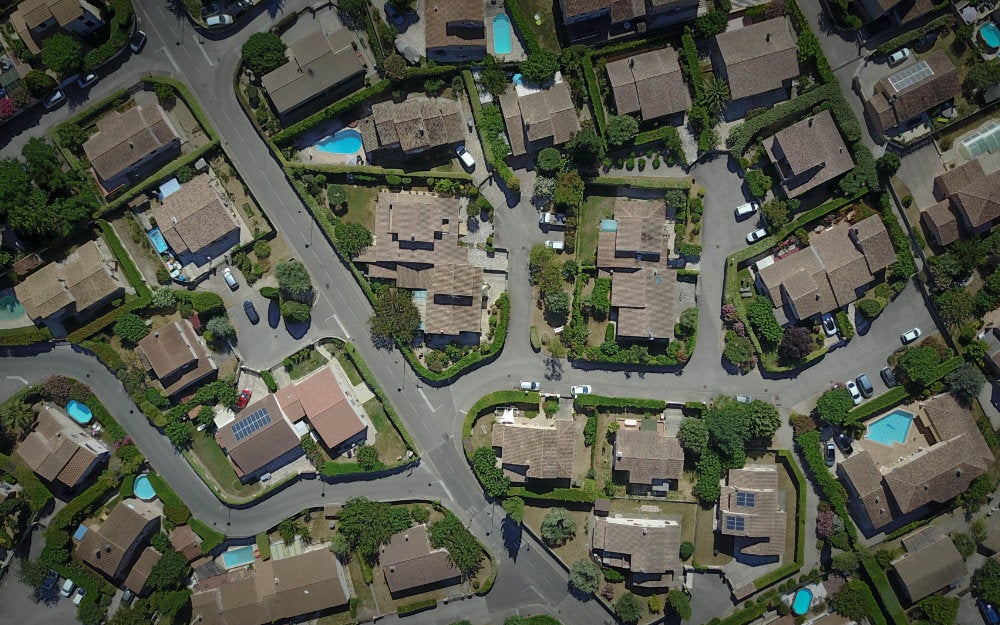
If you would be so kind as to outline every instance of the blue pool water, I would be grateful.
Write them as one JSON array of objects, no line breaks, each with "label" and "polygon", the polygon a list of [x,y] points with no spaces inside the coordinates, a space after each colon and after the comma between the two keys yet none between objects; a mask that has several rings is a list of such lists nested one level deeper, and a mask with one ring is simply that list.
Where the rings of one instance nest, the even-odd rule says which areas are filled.
[{"label": "blue pool water", "polygon": [[223,553],[222,556],[225,568],[229,569],[253,563],[254,561],[254,546],[248,545],[229,550]]},{"label": "blue pool water", "polygon": [[513,84],[518,85],[522,85],[523,83],[523,79],[521,74],[519,73],[515,73],[512,78],[512,80]]},{"label": "blue pool water", "polygon": [[362,148],[362,139],[361,135],[357,130],[346,128],[339,131],[333,135],[325,138],[316,144],[319,151],[334,154],[343,154],[347,155],[354,154]]},{"label": "blue pool water", "polygon": [[157,227],[149,231],[147,234],[156,251],[160,254],[164,253],[168,250],[168,246],[159,228]]},{"label": "blue pool water", "polygon": [[613,219],[602,219],[600,223],[600,232],[617,232],[617,221]]},{"label": "blue pool water", "polygon": [[92,419],[92,412],[86,405],[75,400],[70,400],[67,404],[66,408],[68,415],[81,425],[87,425]]},{"label": "blue pool water", "polygon": [[905,443],[914,416],[912,413],[898,409],[868,425],[867,438],[883,445],[891,447],[895,443]]},{"label": "blue pool water", "polygon": [[156,493],[146,474],[142,474],[135,478],[133,489],[136,496],[145,501],[150,501],[156,497]]},{"label": "blue pool water", "polygon": [[0,321],[11,321],[21,318],[25,313],[23,306],[15,295],[6,295],[0,298]]},{"label": "blue pool water", "polygon": [[988,22],[980,28],[979,34],[983,41],[989,48],[994,50],[1000,47],[1000,29],[992,22]]},{"label": "blue pool water", "polygon": [[509,18],[504,14],[498,14],[493,18],[492,23],[494,39],[494,54],[510,54],[512,50],[511,31],[511,24]]},{"label": "blue pool water", "polygon": [[792,605],[792,611],[797,615],[803,615],[807,613],[810,607],[813,596],[811,589],[803,588],[796,592]]},{"label": "blue pool water", "polygon": [[73,535],[73,539],[77,541],[81,541],[86,534],[88,529],[84,524],[80,524],[76,530]]}]

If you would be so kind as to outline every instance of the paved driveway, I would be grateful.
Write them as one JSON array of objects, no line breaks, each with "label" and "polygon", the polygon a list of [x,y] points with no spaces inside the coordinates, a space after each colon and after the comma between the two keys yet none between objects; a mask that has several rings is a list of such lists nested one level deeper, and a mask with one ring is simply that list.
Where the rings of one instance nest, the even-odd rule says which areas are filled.
[{"label": "paved driveway", "polygon": [[[907,186],[917,206],[923,208],[929,207],[935,203],[933,192],[934,177],[943,172],[944,168],[935,145],[931,143],[917,150],[908,153],[901,161],[901,166],[897,175]],[[915,227],[920,227],[916,224],[910,224]]]}]

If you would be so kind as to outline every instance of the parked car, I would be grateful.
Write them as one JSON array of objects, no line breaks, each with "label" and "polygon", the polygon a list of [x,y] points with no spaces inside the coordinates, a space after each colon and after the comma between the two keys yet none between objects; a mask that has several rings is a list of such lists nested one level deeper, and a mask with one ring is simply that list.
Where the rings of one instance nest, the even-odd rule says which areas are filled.
[{"label": "parked car", "polygon": [[887,366],[880,371],[880,375],[887,387],[891,388],[897,386],[897,381],[891,368]]},{"label": "parked car", "polygon": [[86,74],[78,79],[77,83],[78,87],[84,89],[90,87],[98,81],[98,77],[96,73],[91,73]]},{"label": "parked car", "polygon": [[468,170],[474,170],[476,165],[474,158],[467,150],[464,145],[457,146],[455,151],[457,156],[464,167]]},{"label": "parked car", "polygon": [[85,594],[85,589],[81,588],[77,588],[76,592],[73,596],[72,602],[75,606],[79,606],[82,601]]},{"label": "parked car", "polygon": [[74,583],[70,578],[66,578],[60,589],[60,592],[63,597],[69,598],[73,591],[75,587]]},{"label": "parked car", "polygon": [[386,2],[384,6],[386,17],[391,21],[397,25],[402,25],[404,20],[403,15],[388,2]]},{"label": "parked car", "polygon": [[548,240],[545,243],[546,247],[558,251],[563,251],[564,247],[564,241]]},{"label": "parked car", "polygon": [[217,3],[209,3],[209,4],[202,6],[200,12],[202,18],[204,19],[210,16],[221,12],[222,10],[221,6]]},{"label": "parked car", "polygon": [[50,110],[56,108],[66,102],[66,97],[63,91],[57,89],[54,93],[44,100],[43,105],[45,109]]},{"label": "parked car", "polygon": [[734,210],[736,220],[739,221],[756,213],[759,208],[759,204],[755,201],[750,201],[736,207]]},{"label": "parked car", "polygon": [[901,341],[904,345],[916,341],[921,335],[921,331],[919,327],[916,327],[904,333],[900,337]]},{"label": "parked car", "polygon": [[539,226],[544,230],[550,227],[564,227],[565,225],[566,218],[565,214],[546,212],[539,212]]},{"label": "parked car", "polygon": [[121,602],[127,605],[131,604],[134,598],[134,594],[130,589],[126,589],[123,594]]},{"label": "parked car", "polygon": [[889,55],[888,59],[889,65],[897,65],[903,62],[910,57],[911,53],[910,49],[905,47]]},{"label": "parked car", "polygon": [[823,320],[823,325],[826,336],[831,337],[837,334],[838,329],[837,328],[833,315],[829,313],[825,313],[822,318]]},{"label": "parked car", "polygon": [[592,391],[592,387],[589,385],[577,385],[575,386],[571,386],[571,393],[575,398],[577,395],[590,394]]},{"label": "parked car", "polygon": [[255,325],[259,322],[260,318],[258,314],[252,301],[250,300],[245,300],[243,305],[246,315],[251,323]]},{"label": "parked car", "polygon": [[234,23],[234,19],[230,14],[220,14],[211,16],[206,19],[206,25],[210,28],[219,28],[232,25]]},{"label": "parked car", "polygon": [[267,472],[260,476],[259,481],[263,483],[264,483],[268,482],[271,478],[272,476],[270,472]]},{"label": "parked car", "polygon": [[540,383],[537,381],[529,381],[521,380],[517,388],[520,390],[531,391],[540,391]]},{"label": "parked car", "polygon": [[861,373],[856,379],[857,385],[863,397],[870,398],[874,393],[874,389],[866,373]]},{"label": "parked car", "polygon": [[768,235],[766,229],[760,228],[746,235],[746,241],[748,244],[752,244],[762,239]]},{"label": "parked car", "polygon": [[983,620],[986,625],[1000,625],[1000,615],[992,604],[981,599],[977,601],[977,606],[982,616]]},{"label": "parked car", "polygon": [[223,272],[223,277],[225,282],[232,291],[239,289],[239,284],[229,267],[226,267]]},{"label": "parked car", "polygon": [[738,402],[747,404],[752,403],[753,399],[750,395],[736,395],[735,398]]},{"label": "parked car", "polygon": [[825,461],[826,465],[830,467],[834,466],[836,459],[835,450],[836,450],[835,446],[833,442],[827,442],[825,448]]},{"label": "parked car", "polygon": [[147,37],[144,31],[138,30],[133,36],[129,44],[131,51],[135,54],[139,54],[144,47],[147,41]]},{"label": "parked car", "polygon": [[834,440],[838,446],[845,455],[849,455],[853,453],[851,438],[841,431],[835,436]]},{"label": "parked car", "polygon": [[59,578],[58,573],[50,570],[47,575],[41,587],[42,591],[50,592],[54,590]]},{"label": "parked car", "polygon": [[855,405],[861,404],[862,400],[862,396],[854,380],[848,380],[845,385],[851,396]]},{"label": "parked car", "polygon": [[237,409],[243,409],[248,405],[249,401],[252,396],[252,390],[248,388],[244,388],[240,393],[237,399],[236,404]]}]

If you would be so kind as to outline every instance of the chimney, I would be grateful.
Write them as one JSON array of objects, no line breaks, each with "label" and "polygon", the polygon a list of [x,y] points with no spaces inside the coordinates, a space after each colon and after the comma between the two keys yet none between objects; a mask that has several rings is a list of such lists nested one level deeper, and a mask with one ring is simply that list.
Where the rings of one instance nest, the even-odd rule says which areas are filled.
[{"label": "chimney", "polygon": [[276,577],[274,579],[274,584],[277,585],[278,585],[279,581],[279,579],[280,578]]},{"label": "chimney", "polygon": [[390,573],[395,573],[395,566],[390,566]]},{"label": "chimney", "polygon": [[154,333],[154,338],[159,338],[159,333],[158,331]]}]

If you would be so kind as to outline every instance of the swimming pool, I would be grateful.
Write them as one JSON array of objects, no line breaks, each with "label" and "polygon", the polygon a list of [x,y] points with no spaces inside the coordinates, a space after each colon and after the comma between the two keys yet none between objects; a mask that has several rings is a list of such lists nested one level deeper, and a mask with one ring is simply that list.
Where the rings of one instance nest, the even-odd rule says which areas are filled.
[{"label": "swimming pool", "polygon": [[248,545],[229,550],[223,553],[222,556],[225,568],[229,569],[250,564],[254,562],[254,546]]},{"label": "swimming pool", "polygon": [[25,312],[23,307],[15,295],[6,295],[0,298],[0,321],[12,321],[20,318],[24,316]]},{"label": "swimming pool", "polygon": [[980,28],[979,33],[981,40],[992,50],[1000,49],[1000,29],[992,22],[988,22]]},{"label": "swimming pool", "polygon": [[133,491],[138,498],[144,501],[150,501],[156,498],[156,492],[149,480],[146,474],[142,474],[134,479]]},{"label": "swimming pool", "polygon": [[898,409],[891,413],[869,424],[866,438],[886,446],[890,447],[895,443],[901,444],[905,442],[914,417],[913,413]]},{"label": "swimming pool", "polygon": [[498,14],[493,18],[492,22],[494,45],[494,54],[510,54],[512,50],[511,31],[511,26],[509,18],[504,14]]},{"label": "swimming pool", "polygon": [[149,231],[147,235],[153,245],[155,250],[160,254],[164,253],[168,250],[168,246],[159,228],[157,227]]},{"label": "swimming pool", "polygon": [[70,400],[67,404],[66,408],[68,415],[81,425],[87,425],[92,419],[92,413],[88,406],[75,400]]},{"label": "swimming pool", "polygon": [[807,613],[811,605],[813,594],[811,590],[807,588],[801,588],[796,593],[792,605],[792,611],[797,615],[803,615]]},{"label": "swimming pool", "polygon": [[350,128],[345,128],[332,135],[321,140],[315,145],[319,151],[334,154],[342,154],[347,155],[354,154],[363,147],[362,136],[358,131]]}]

